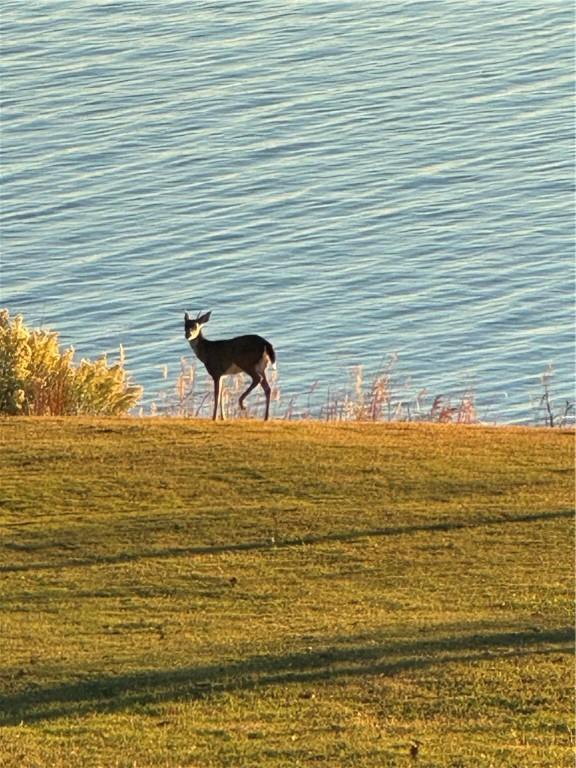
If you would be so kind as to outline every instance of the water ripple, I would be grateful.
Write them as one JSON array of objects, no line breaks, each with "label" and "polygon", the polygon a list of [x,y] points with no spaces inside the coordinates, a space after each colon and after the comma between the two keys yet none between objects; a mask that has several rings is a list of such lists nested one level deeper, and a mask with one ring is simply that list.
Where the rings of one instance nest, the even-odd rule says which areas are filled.
[{"label": "water ripple", "polygon": [[185,347],[180,326],[183,309],[215,308],[212,337],[254,330],[268,334],[278,348],[284,393],[306,392],[315,380],[346,383],[349,367],[362,363],[374,374],[389,353],[399,352],[398,375],[437,392],[475,386],[482,416],[513,421],[531,420],[530,395],[538,392],[538,377],[551,361],[559,399],[571,397],[574,360],[572,325],[573,217],[572,12],[563,0],[526,4],[516,0],[494,3],[362,2],[295,0],[291,3],[151,2],[137,10],[127,2],[53,1],[49,5],[2,4],[4,29],[2,142],[4,151],[3,172],[1,302],[33,324],[50,325],[87,357],[125,345],[130,367],[151,398],[164,386],[158,368],[167,363],[175,376]]}]

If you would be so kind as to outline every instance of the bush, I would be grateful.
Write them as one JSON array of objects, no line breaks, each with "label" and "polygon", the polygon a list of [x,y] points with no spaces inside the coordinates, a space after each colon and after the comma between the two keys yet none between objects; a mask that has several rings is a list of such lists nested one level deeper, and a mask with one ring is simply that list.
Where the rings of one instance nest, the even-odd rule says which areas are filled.
[{"label": "bush", "polygon": [[124,414],[137,403],[142,394],[142,387],[128,385],[127,375],[123,365],[123,354],[121,348],[119,362],[109,366],[105,355],[96,361],[82,360],[79,365],[75,365],[73,347],[60,353],[57,333],[43,330],[27,330],[20,315],[11,320],[7,310],[3,308],[0,312],[0,413],[12,415],[98,415],[107,416]]}]

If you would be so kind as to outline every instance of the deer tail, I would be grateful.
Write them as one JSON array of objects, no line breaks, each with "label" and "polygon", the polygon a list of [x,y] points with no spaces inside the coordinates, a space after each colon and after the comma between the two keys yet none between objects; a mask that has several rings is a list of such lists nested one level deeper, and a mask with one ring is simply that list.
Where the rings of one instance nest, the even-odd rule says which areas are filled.
[{"label": "deer tail", "polygon": [[265,341],[265,350],[268,357],[271,363],[274,364],[276,363],[276,354],[274,349],[271,343],[267,341]]}]

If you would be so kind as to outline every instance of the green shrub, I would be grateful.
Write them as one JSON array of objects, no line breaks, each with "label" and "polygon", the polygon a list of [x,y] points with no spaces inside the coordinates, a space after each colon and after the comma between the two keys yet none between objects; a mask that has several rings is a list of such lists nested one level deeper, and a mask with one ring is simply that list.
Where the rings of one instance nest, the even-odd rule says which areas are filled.
[{"label": "green shrub", "polygon": [[139,401],[143,388],[128,384],[127,375],[123,365],[123,353],[121,348],[119,362],[110,366],[105,355],[96,361],[82,360],[78,366],[73,363],[74,351],[72,347],[63,352],[59,350],[58,334],[51,331],[27,329],[20,315],[11,320],[8,310],[2,309],[0,313],[0,413],[14,415],[123,415]]}]

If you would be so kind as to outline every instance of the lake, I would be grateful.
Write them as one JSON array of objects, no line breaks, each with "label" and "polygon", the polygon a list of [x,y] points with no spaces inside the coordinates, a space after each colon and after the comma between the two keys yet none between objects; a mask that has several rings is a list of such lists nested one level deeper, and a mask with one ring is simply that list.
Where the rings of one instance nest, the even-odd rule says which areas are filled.
[{"label": "lake", "polygon": [[473,389],[481,420],[534,424],[544,370],[553,365],[551,389],[557,409],[573,396],[574,340],[573,6],[564,0],[440,0],[393,2],[378,0],[165,0],[158,2],[48,0],[32,3],[2,3],[2,195],[0,304],[24,316],[27,325],[54,328],[79,357],[95,357],[123,345],[133,379],[144,386],[147,407],[174,386],[182,356],[193,359],[183,335],[182,313],[214,310],[206,334],[210,339],[255,332],[270,338],[277,350],[281,403],[293,398],[302,403],[348,385],[358,364],[369,382],[395,354],[394,381],[398,390],[454,395]]}]

